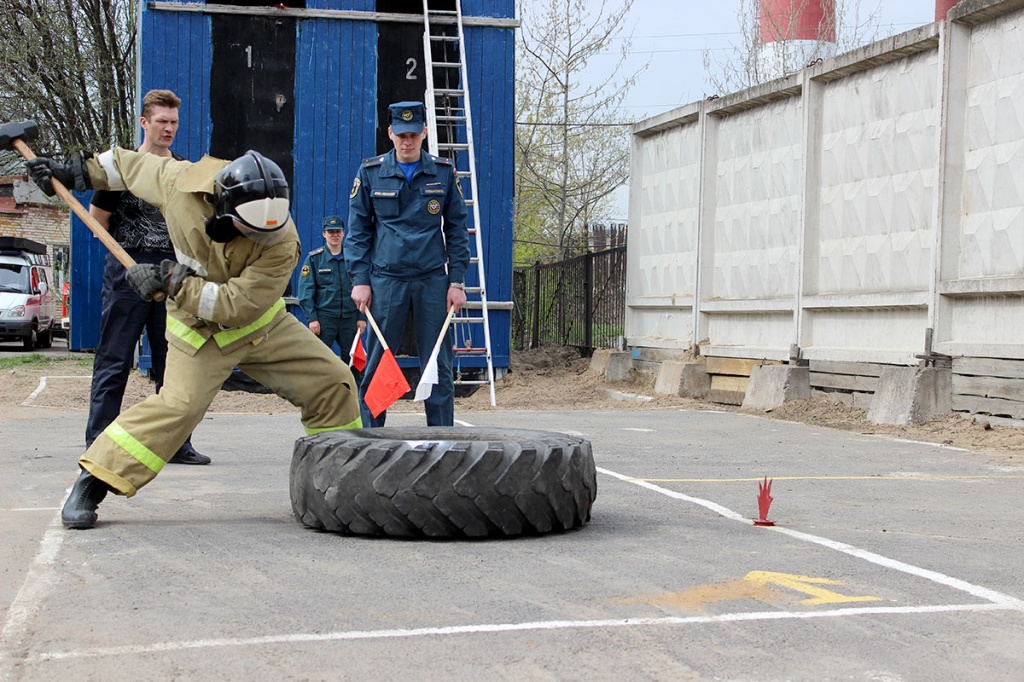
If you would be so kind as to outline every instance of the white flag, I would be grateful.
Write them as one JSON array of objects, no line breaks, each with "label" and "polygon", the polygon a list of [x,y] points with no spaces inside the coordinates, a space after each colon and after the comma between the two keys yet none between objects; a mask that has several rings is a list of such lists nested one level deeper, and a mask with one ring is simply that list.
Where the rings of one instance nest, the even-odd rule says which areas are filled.
[{"label": "white flag", "polygon": [[423,371],[414,396],[414,401],[423,401],[431,395],[434,385],[438,384],[438,357],[442,342],[446,337],[446,333],[454,314],[454,308],[450,309],[447,317],[429,358],[426,366]]}]

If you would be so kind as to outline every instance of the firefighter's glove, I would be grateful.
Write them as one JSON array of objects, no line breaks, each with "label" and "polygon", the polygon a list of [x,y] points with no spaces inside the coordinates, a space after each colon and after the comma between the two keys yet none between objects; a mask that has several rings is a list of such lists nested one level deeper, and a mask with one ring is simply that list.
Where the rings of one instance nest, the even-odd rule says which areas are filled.
[{"label": "firefighter's glove", "polygon": [[164,260],[159,264],[139,264],[127,269],[126,279],[134,291],[145,301],[152,301],[155,292],[164,292],[166,296],[173,299],[180,289],[186,277],[196,274],[192,269],[171,260]]},{"label": "firefighter's glove", "polygon": [[68,189],[76,191],[84,191],[92,188],[84,161],[92,154],[83,154],[63,162],[59,162],[47,157],[39,157],[25,162],[29,175],[35,184],[48,196],[52,197],[56,193],[51,180],[56,179]]}]

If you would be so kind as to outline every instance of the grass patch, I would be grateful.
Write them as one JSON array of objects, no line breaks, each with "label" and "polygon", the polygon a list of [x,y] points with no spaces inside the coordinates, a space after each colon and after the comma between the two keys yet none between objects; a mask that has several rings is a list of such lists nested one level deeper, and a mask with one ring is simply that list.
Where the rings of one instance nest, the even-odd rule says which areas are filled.
[{"label": "grass patch", "polygon": [[62,356],[44,355],[37,353],[33,353],[29,355],[14,356],[0,359],[0,370],[6,370],[18,367],[39,368],[48,368],[58,366],[69,366],[79,368],[92,368],[93,358],[89,356],[75,355],[70,353]]}]

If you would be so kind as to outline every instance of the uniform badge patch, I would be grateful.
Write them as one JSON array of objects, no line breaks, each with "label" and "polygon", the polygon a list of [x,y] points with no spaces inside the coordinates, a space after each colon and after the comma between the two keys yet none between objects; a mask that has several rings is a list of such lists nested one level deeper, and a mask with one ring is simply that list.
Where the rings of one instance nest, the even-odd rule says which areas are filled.
[{"label": "uniform badge patch", "polygon": [[455,178],[455,185],[460,195],[460,196],[464,196],[463,191],[461,187],[460,179],[457,175]]},{"label": "uniform badge patch", "polygon": [[439,213],[441,209],[441,205],[439,201],[435,199],[431,199],[427,204],[427,209],[430,214],[435,215]]},{"label": "uniform badge patch", "polygon": [[303,278],[304,277],[308,276],[310,273],[310,268],[308,264],[303,266],[300,274]]},{"label": "uniform badge patch", "polygon": [[354,180],[352,188],[350,194],[350,199],[355,198],[358,192],[361,185],[360,177],[359,179],[358,175]]}]

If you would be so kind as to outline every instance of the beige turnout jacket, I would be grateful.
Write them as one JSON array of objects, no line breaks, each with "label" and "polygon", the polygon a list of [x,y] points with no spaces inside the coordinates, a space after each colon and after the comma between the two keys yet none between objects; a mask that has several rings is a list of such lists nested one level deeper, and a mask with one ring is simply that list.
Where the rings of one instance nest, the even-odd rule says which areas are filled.
[{"label": "beige turnout jacket", "polygon": [[213,214],[212,196],[215,175],[230,162],[207,156],[195,163],[117,148],[88,160],[87,165],[93,187],[97,189],[126,190],[162,210],[178,261],[194,270],[198,276],[187,278],[174,300],[168,300],[168,341],[187,354],[193,355],[212,337],[225,354],[246,343],[258,343],[287,313],[282,296],[301,255],[301,245],[294,225],[291,221],[283,228],[287,233],[281,241],[271,246],[263,246],[243,237],[222,244],[212,241],[205,232],[205,220]]}]

